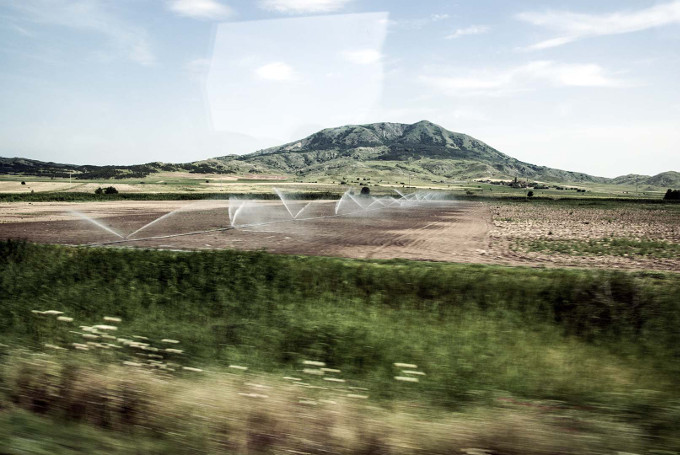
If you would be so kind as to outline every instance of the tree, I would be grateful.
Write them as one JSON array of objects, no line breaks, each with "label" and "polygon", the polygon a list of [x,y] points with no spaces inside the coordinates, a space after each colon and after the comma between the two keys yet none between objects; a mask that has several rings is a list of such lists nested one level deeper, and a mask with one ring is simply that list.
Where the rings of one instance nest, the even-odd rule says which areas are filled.
[{"label": "tree", "polygon": [[369,196],[370,194],[370,188],[367,186],[363,186],[360,193],[361,196]]},{"label": "tree", "polygon": [[666,200],[680,200],[680,190],[676,190],[668,189],[663,199]]},{"label": "tree", "polygon": [[93,192],[98,195],[104,194],[103,193],[103,189],[100,187],[99,187]]},{"label": "tree", "polygon": [[529,192],[528,190],[527,197],[529,197],[530,198],[534,196],[534,192],[530,190]]},{"label": "tree", "polygon": [[118,192],[118,191],[115,187],[111,186],[109,187],[107,187],[104,191],[105,194],[117,194]]}]

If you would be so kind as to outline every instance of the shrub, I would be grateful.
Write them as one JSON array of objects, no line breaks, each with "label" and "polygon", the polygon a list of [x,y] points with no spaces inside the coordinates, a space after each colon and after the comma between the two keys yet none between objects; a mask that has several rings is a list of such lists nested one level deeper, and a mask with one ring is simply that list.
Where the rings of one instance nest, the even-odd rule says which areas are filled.
[{"label": "shrub", "polygon": [[117,194],[118,192],[118,191],[115,187],[111,186],[104,189],[104,194]]},{"label": "shrub", "polygon": [[529,192],[528,190],[527,197],[531,197],[530,198],[534,196],[534,192],[530,190]]},{"label": "shrub", "polygon": [[664,200],[680,200],[680,190],[676,190],[668,189],[665,195],[664,196]]}]

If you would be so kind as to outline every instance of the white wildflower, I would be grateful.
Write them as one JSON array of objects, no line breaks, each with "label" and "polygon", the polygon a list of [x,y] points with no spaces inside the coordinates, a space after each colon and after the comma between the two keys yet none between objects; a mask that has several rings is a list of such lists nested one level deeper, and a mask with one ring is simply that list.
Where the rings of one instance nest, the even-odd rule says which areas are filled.
[{"label": "white wildflower", "polygon": [[394,363],[394,366],[398,368],[402,368],[415,369],[417,368],[417,364],[401,363],[396,362],[398,363]]},{"label": "white wildflower", "polygon": [[322,375],[324,375],[324,372],[319,369],[311,369],[305,368],[307,369],[303,369],[303,373],[321,376]]},{"label": "white wildflower", "polygon": [[94,329],[110,331],[116,331],[118,328],[116,326],[108,325],[96,325],[95,324]]}]

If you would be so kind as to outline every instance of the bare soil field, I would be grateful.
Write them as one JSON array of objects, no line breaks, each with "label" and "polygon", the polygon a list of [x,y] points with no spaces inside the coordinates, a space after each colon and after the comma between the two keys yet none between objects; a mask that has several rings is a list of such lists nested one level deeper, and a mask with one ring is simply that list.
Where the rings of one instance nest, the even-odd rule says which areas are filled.
[{"label": "bare soil field", "polygon": [[[229,201],[117,201],[106,203],[0,203],[0,238],[21,238],[38,242],[78,245],[101,244],[122,247],[202,250],[230,248],[249,250],[264,250],[275,253],[385,259],[392,258],[491,264],[568,267],[591,267],[680,271],[680,256],[673,253],[680,244],[680,211],[629,205],[621,208],[595,208],[513,203],[431,201],[405,206],[382,207],[376,210],[334,213],[335,201],[296,202],[291,209],[295,212],[305,208],[294,222],[280,201],[248,201],[236,214],[235,229],[230,228]],[[626,239],[634,245],[655,242],[656,250],[633,250],[627,246],[608,249],[608,239]],[[594,252],[591,243],[604,240],[601,251]],[[232,205],[232,218],[239,208]],[[583,245],[589,246],[590,250],[582,251]],[[663,254],[657,252],[660,244]]]},{"label": "bare soil field", "polygon": [[559,266],[575,266],[680,271],[680,207],[659,205],[651,206],[629,204],[604,208],[583,206],[576,207],[520,203],[489,204],[494,223],[489,231],[491,253],[519,264],[549,264]]},{"label": "bare soil field", "polygon": [[[232,248],[295,254],[369,258],[401,258],[444,261],[475,262],[482,258],[487,244],[487,232],[490,222],[489,209],[480,203],[462,203],[440,202],[407,207],[383,208],[379,210],[346,212],[334,217],[335,201],[315,201],[306,208],[303,216],[293,222],[282,204],[277,201],[249,202],[236,221],[237,229],[231,229],[227,201],[203,201],[188,204],[184,201],[131,201],[106,203],[12,203],[0,205],[0,238],[22,238],[37,242],[71,244],[108,244],[146,248],[183,249],[209,249]],[[83,215],[130,239],[127,241],[85,219]],[[174,210],[172,214],[135,233],[140,228]],[[195,233],[191,235],[173,236],[182,233]]]}]

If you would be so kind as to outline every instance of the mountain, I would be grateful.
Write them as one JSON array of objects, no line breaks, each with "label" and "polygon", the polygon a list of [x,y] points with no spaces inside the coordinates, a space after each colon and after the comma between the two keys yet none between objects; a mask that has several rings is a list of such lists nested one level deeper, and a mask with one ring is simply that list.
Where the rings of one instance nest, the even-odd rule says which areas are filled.
[{"label": "mountain", "polygon": [[619,184],[652,186],[672,188],[676,188],[680,187],[680,172],[668,171],[653,176],[634,174],[630,174],[617,177],[611,180],[611,183]]},{"label": "mountain", "polygon": [[422,121],[412,124],[390,123],[379,123],[364,125],[352,125],[325,129],[300,140],[239,157],[239,160],[282,172],[303,175],[354,174],[360,167],[365,172],[385,169],[389,163],[432,178],[522,178],[558,182],[591,182],[606,183],[608,179],[581,173],[559,170],[523,162],[502,153],[479,140],[464,134],[452,132],[428,121]]},{"label": "mountain", "polygon": [[413,124],[391,123],[386,122],[363,125],[351,125],[324,129],[305,138],[245,155],[230,155],[189,163],[177,164],[157,162],[130,166],[96,166],[49,163],[19,158],[0,158],[0,174],[30,175],[64,177],[72,173],[74,179],[143,178],[152,173],[177,171],[206,174],[284,174],[311,181],[318,179],[342,181],[347,178],[378,177],[388,181],[403,180],[407,175],[424,181],[441,182],[449,180],[492,179],[511,179],[515,178],[554,183],[599,183],[652,186],[666,188],[680,188],[680,173],[671,171],[652,176],[631,174],[611,179],[535,165],[517,160],[468,135],[449,131],[429,121],[421,121]]}]

